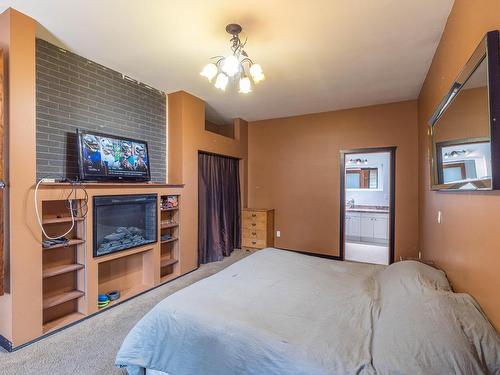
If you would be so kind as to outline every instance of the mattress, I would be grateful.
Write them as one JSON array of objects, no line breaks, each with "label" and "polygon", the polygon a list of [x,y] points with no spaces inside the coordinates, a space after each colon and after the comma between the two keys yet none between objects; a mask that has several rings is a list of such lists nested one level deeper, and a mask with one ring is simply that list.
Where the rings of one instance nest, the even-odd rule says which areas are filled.
[{"label": "mattress", "polygon": [[335,261],[274,249],[266,249],[249,256],[214,275],[198,282],[170,296],[150,311],[129,334],[118,354],[116,364],[126,366],[130,374],[139,373],[141,368],[149,368],[177,375],[190,374],[299,374],[310,375],[336,372],[346,374],[370,373],[371,369],[369,348],[371,323],[370,306],[375,290],[374,276],[382,267]]},{"label": "mattress", "polygon": [[[155,307],[130,331],[116,357],[116,366],[126,367],[130,375],[164,372],[173,375],[215,375],[238,374],[253,375],[294,374],[298,375],[404,373],[418,374],[461,373],[457,369],[479,374],[494,373],[500,354],[500,346],[497,335],[480,312],[467,318],[480,322],[480,329],[470,328],[467,335],[454,326],[449,328],[448,320],[440,321],[440,312],[455,311],[455,300],[445,277],[429,267],[411,262],[401,262],[410,265],[403,276],[398,274],[402,266],[382,266],[336,261],[274,249],[265,249],[249,256],[214,275],[189,286],[166,298]],[[452,341],[456,356],[435,356],[435,350],[449,345],[436,335],[435,342],[425,344],[425,337],[418,339],[418,333],[425,333],[429,318],[425,309],[422,314],[417,311],[429,301],[441,301],[444,295],[449,296],[446,303],[435,303],[431,312],[435,324],[448,326],[446,340]],[[397,313],[400,304],[412,311],[401,310],[402,316]],[[408,337],[400,337],[397,332],[403,328]],[[415,322],[405,320],[405,315],[415,317]],[[478,312],[474,303],[469,301],[464,305],[471,306]],[[470,342],[475,341],[479,344],[471,348]],[[490,351],[483,351],[483,346],[490,346]],[[412,304],[404,303],[405,299],[413,300]],[[380,348],[373,348],[374,342],[379,343]],[[458,318],[457,327],[464,326]],[[480,333],[471,338],[470,333]],[[388,356],[387,347],[392,349]],[[411,369],[405,367],[410,362]]]}]

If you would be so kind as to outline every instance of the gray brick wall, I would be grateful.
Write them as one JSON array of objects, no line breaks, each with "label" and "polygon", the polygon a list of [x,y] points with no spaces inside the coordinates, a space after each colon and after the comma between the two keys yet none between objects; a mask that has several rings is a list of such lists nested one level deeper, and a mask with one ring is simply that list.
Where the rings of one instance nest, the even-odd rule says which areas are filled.
[{"label": "gray brick wall", "polygon": [[152,181],[165,182],[166,176],[166,103],[165,94],[134,81],[125,78],[119,73],[70,52],[64,51],[40,38],[36,40],[36,131],[37,177],[73,178],[78,175],[76,140],[75,134],[77,128],[148,141]]}]

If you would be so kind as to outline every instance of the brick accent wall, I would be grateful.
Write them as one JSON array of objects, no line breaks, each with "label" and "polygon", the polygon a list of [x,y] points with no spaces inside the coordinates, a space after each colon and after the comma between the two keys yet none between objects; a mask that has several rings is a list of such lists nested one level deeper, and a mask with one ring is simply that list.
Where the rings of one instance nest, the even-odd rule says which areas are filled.
[{"label": "brick accent wall", "polygon": [[37,38],[36,45],[36,131],[37,177],[73,178],[78,175],[76,140],[76,128],[148,141],[152,180],[156,182],[166,182],[166,97],[164,93],[132,80],[125,78],[119,73]]}]

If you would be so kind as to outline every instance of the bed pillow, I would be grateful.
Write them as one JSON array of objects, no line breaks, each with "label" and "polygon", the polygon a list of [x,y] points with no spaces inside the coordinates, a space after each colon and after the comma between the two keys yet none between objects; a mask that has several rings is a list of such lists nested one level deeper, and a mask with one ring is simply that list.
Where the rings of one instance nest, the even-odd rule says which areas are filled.
[{"label": "bed pillow", "polygon": [[469,295],[453,293],[443,272],[421,263],[412,261],[406,261],[393,264],[380,273],[377,278],[379,283],[380,297],[374,319],[373,364],[379,374],[420,374],[424,375],[443,374],[489,374],[500,375],[500,338],[494,329],[484,316],[479,307]]},{"label": "bed pillow", "polygon": [[423,263],[416,261],[404,261],[394,263],[389,266],[379,273],[377,278],[380,285],[380,292],[389,296],[400,293],[421,293],[429,289],[445,291],[451,291],[452,289],[444,272]]}]

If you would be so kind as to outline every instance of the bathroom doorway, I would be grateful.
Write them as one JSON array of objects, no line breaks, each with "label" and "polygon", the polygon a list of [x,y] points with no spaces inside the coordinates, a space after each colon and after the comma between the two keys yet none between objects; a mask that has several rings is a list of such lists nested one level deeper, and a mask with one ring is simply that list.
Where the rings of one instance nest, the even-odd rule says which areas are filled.
[{"label": "bathroom doorway", "polygon": [[367,263],[388,265],[394,261],[395,171],[395,155],[396,147],[385,147],[383,148],[355,149],[340,152],[341,162],[340,227],[340,257],[344,260]]}]

